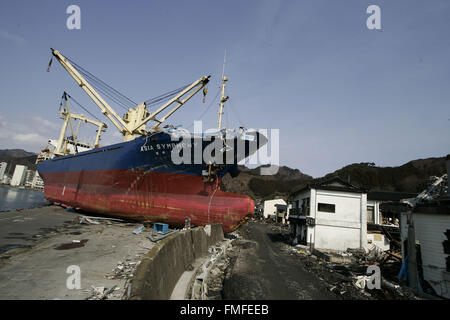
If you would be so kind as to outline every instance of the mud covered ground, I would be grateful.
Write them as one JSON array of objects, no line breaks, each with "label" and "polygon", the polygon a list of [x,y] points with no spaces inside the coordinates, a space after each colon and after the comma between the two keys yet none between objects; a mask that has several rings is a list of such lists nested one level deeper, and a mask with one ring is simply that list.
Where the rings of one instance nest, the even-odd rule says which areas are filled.
[{"label": "mud covered ground", "polygon": [[218,263],[219,267],[212,271],[208,287],[209,295],[208,299],[222,299],[253,300],[257,299],[290,300],[362,300],[385,299],[404,299],[383,288],[379,290],[361,290],[354,285],[355,278],[342,272],[336,272],[340,267],[319,259],[315,256],[292,246],[288,227],[257,221],[253,221],[241,227],[236,233],[237,237],[232,242],[232,246]]}]

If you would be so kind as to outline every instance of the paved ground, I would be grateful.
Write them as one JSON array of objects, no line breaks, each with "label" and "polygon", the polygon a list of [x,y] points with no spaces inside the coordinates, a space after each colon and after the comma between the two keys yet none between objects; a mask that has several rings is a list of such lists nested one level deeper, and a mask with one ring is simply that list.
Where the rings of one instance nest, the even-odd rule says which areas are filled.
[{"label": "paved ground", "polygon": [[[112,224],[102,223],[98,225],[85,225],[79,223],[79,214],[54,206],[19,211],[0,213],[0,299],[85,299],[91,296],[92,286],[110,288],[115,285],[120,289],[115,291],[112,298],[120,298],[123,293],[126,279],[121,275],[112,280],[118,265],[124,269],[135,266],[154,244],[146,238],[148,229],[137,235],[132,232],[137,226],[130,224]],[[72,274],[66,273],[67,268],[72,265],[79,266],[81,271],[81,288],[69,290],[66,285],[67,278]]]}]

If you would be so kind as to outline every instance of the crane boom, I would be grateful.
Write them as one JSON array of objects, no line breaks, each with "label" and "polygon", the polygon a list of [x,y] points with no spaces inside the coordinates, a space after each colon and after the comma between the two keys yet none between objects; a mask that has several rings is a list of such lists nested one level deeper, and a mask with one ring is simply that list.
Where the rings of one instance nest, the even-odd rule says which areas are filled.
[{"label": "crane boom", "polygon": [[[192,83],[153,113],[148,112],[145,102],[140,104],[126,113],[122,119],[114,110],[100,95],[66,58],[57,50],[51,49],[53,55],[63,67],[72,77],[77,83],[88,95],[100,109],[103,114],[113,123],[124,136],[124,141],[129,141],[134,139],[136,134],[145,135],[145,131],[146,123],[151,120],[157,123],[151,127],[151,130],[157,130],[160,124],[164,121],[189,100],[209,82],[210,76],[204,76]],[[156,116],[174,104],[176,105],[160,119],[157,119]]]},{"label": "crane boom", "polygon": [[122,134],[128,133],[131,134],[131,133],[128,129],[126,124],[123,120],[114,110],[93,88],[86,80],[72,65],[59,51],[52,49],[52,53],[58,61],[77,83],[88,95],[101,110],[104,115],[117,127]]}]

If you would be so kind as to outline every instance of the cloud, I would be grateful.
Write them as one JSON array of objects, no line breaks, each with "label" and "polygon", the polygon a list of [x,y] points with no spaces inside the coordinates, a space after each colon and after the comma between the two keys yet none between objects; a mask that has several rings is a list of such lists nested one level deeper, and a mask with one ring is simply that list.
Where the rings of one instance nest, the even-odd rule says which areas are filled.
[{"label": "cloud", "polygon": [[12,135],[12,139],[18,142],[27,144],[28,145],[45,145],[48,139],[48,138],[36,133],[28,133],[26,134],[14,134]]},{"label": "cloud", "polygon": [[[24,123],[18,123],[7,121],[0,113],[0,149],[19,148],[29,151],[36,152],[46,145],[48,140],[51,136],[47,136],[46,132],[37,132],[36,125],[30,125],[30,119]],[[40,122],[39,128],[45,128],[50,125],[55,125],[51,123]],[[32,117],[31,122],[38,122],[38,119],[33,119]]]},{"label": "cloud", "polygon": [[[53,139],[57,138],[60,132],[62,123],[58,124],[38,116],[31,115],[16,122],[6,121],[5,117],[0,114],[0,149],[13,149],[18,148],[33,152],[37,152],[47,145],[49,139]],[[91,125],[84,125],[83,123],[79,133],[79,141],[93,143],[96,135],[96,128]],[[105,145],[114,144],[122,141],[122,135],[116,130],[108,131],[102,134],[100,144]],[[70,130],[70,126],[65,133],[69,134]]]},{"label": "cloud", "polygon": [[26,43],[25,39],[21,37],[10,33],[4,30],[0,29],[0,38],[2,38],[8,41],[11,41],[19,45],[22,45]]},{"label": "cloud", "polygon": [[58,130],[60,129],[60,125],[57,124],[45,119],[38,116],[35,116],[31,118],[34,121],[45,131],[51,130],[52,131]]},{"label": "cloud", "polygon": [[2,115],[0,115],[0,129],[6,128],[7,124],[7,123]]}]

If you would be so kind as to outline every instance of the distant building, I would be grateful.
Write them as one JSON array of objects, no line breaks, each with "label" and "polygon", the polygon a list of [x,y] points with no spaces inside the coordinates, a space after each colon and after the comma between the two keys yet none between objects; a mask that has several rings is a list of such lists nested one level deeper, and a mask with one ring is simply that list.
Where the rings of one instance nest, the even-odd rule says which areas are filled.
[{"label": "distant building", "polygon": [[19,186],[23,185],[24,181],[26,176],[27,166],[20,165],[16,165],[11,182],[11,186]]},{"label": "distant building", "polygon": [[359,248],[366,249],[368,244],[367,233],[367,195],[366,190],[361,189],[346,182],[338,177],[333,177],[329,179],[309,183],[294,189],[291,195],[292,208],[289,213],[289,220],[292,226],[294,233],[295,241],[302,244],[307,244],[316,249],[341,250],[345,250],[349,248]]},{"label": "distant building", "polygon": [[275,204],[276,209],[276,213],[275,218],[277,222],[282,222],[283,224],[286,223],[287,205],[281,204]]},{"label": "distant building", "polygon": [[1,162],[0,165],[0,182],[4,181],[3,180],[7,165],[7,163],[5,162]]},{"label": "distant building", "polygon": [[30,188],[32,187],[32,183],[35,175],[35,171],[31,170],[26,170],[24,182],[24,186],[28,188]]},{"label": "distant building", "polygon": [[31,187],[35,189],[44,189],[44,182],[40,176],[37,170],[36,172],[35,170],[35,174],[32,182],[32,186]]},{"label": "distant building", "polygon": [[276,206],[277,204],[286,206],[286,201],[282,199],[274,199],[272,200],[268,200],[264,201],[264,207],[263,212],[264,218],[276,218],[278,210]]},{"label": "distant building", "polygon": [[8,185],[10,185],[11,181],[11,177],[10,177],[5,174],[3,177],[3,178],[0,182],[0,183]]}]

